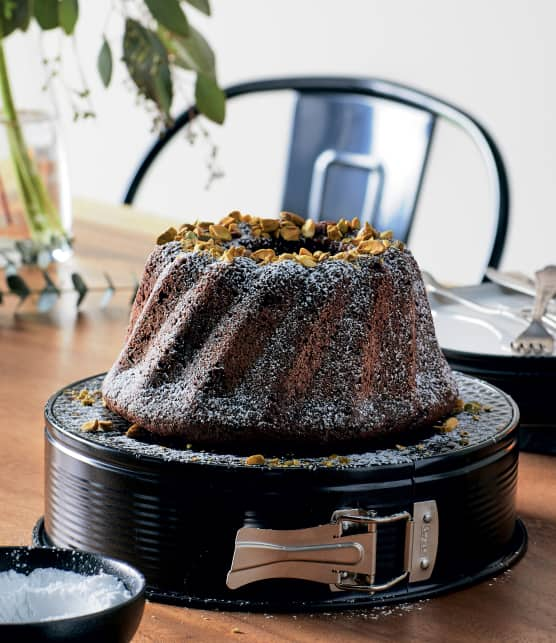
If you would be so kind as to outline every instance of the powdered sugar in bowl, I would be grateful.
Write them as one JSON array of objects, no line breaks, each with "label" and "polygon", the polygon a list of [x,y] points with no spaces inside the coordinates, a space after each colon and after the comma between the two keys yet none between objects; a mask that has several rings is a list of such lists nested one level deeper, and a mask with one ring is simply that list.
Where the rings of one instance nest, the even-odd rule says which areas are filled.
[{"label": "powdered sugar in bowl", "polygon": [[127,563],[98,555],[75,550],[50,548],[0,547],[0,641],[74,641],[117,642],[130,641],[138,627],[144,608],[145,580],[141,573]]}]

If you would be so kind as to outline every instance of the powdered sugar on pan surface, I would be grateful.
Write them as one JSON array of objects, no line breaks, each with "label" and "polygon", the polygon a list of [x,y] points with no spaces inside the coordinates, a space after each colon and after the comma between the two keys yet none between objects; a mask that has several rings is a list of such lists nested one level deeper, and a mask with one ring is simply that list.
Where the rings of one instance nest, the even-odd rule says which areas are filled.
[{"label": "powdered sugar on pan surface", "polygon": [[[55,427],[90,443],[99,445],[140,458],[145,456],[164,461],[215,465],[231,467],[246,467],[246,455],[260,452],[265,458],[264,466],[284,466],[290,468],[366,468],[385,465],[410,464],[427,458],[441,456],[493,442],[512,426],[517,418],[515,408],[506,395],[487,383],[471,377],[455,373],[461,397],[467,402],[474,401],[488,407],[489,411],[478,414],[467,412],[459,413],[457,429],[443,433],[433,429],[396,435],[387,443],[374,444],[365,443],[360,451],[352,447],[351,451],[317,454],[308,452],[301,443],[287,453],[279,453],[276,447],[258,447],[254,445],[243,451],[208,450],[186,442],[164,442],[155,436],[143,435],[136,440],[125,435],[130,423],[101,405],[100,397],[92,406],[84,406],[72,399],[71,392],[83,388],[98,390],[102,384],[103,376],[92,377],[61,390],[52,401],[52,405],[47,411],[47,418]],[[109,431],[84,434],[81,429],[82,424],[92,419],[101,419],[113,422]]]},{"label": "powdered sugar on pan surface", "polygon": [[0,572],[0,623],[26,623],[55,620],[76,617],[104,610],[119,604],[131,598],[131,594],[117,577],[104,573],[88,576],[54,568],[41,568],[33,570],[29,575],[12,570]]}]

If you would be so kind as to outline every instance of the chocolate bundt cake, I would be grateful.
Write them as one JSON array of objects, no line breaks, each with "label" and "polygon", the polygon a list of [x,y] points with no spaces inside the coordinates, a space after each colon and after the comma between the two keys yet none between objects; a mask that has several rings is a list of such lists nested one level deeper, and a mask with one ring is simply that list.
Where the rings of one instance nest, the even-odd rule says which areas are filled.
[{"label": "chocolate bundt cake", "polygon": [[368,224],[361,228],[357,219],[332,223],[315,222],[284,212],[278,220],[247,216],[235,211],[216,224],[200,222],[167,230],[158,240],[159,247],[151,252],[137,293],[123,350],[104,381],[103,394],[108,407],[132,422],[160,435],[178,435],[195,442],[296,441],[320,444],[367,439],[378,434],[427,426],[451,412],[457,397],[456,383],[437,343],[427,298],[418,266],[409,251],[388,232],[380,234]]}]

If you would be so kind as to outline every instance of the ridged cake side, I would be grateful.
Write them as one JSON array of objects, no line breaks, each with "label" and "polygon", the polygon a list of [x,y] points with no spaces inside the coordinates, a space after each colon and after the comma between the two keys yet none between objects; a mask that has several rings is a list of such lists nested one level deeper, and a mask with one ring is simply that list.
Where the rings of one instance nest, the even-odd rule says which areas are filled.
[{"label": "ridged cake side", "polygon": [[320,443],[362,440],[378,434],[428,425],[452,411],[457,394],[455,381],[437,343],[427,298],[417,265],[409,252],[389,249],[379,257],[363,256],[353,263],[328,260],[309,270],[291,260],[261,266],[249,259],[240,257],[229,263],[216,260],[206,253],[182,253],[179,242],[171,242],[152,251],[132,312],[127,338],[120,356],[106,377],[103,392],[108,407],[156,434],[184,436],[188,440],[207,443],[292,440]]}]

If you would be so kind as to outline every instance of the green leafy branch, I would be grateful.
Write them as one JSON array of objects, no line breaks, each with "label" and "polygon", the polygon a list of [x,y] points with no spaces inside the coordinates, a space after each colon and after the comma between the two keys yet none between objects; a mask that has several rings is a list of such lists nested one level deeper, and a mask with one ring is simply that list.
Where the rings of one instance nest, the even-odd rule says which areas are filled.
[{"label": "green leafy branch", "polygon": [[[139,94],[154,105],[163,123],[167,125],[171,122],[171,110],[175,92],[176,71],[185,70],[194,74],[194,91],[197,109],[209,119],[219,124],[223,123],[225,116],[225,94],[218,85],[214,52],[205,38],[192,25],[185,10],[186,5],[207,16],[212,15],[209,0],[114,0],[114,5],[120,8],[119,14],[124,16],[124,29],[122,45],[123,56],[122,60]],[[72,36],[79,21],[79,0],[0,0],[0,34],[3,39],[16,30],[26,31],[34,21],[42,31],[61,29],[67,36]],[[108,36],[103,33],[97,61],[97,68],[104,87],[110,86],[114,68],[114,57]]]},{"label": "green leafy branch", "polygon": [[[184,9],[186,4],[209,17],[211,13],[209,0],[113,0],[120,8],[120,14],[124,16],[123,51],[122,59],[139,94],[157,109],[157,121],[167,126],[171,123],[176,80],[181,69],[192,73],[195,78],[195,98],[198,111],[216,123],[223,123],[225,116],[225,95],[217,83],[215,56],[208,42],[190,23]],[[26,221],[34,243],[39,247],[55,246],[58,240],[66,239],[59,213],[34,163],[25,141],[19,115],[13,98],[8,65],[4,50],[4,39],[17,30],[25,32],[33,22],[43,31],[59,29],[68,36],[73,36],[79,19],[79,0],[0,0],[0,93],[12,161]],[[111,45],[105,32],[102,37],[97,66],[103,84],[108,88],[113,74],[113,57]],[[47,85],[58,72],[59,56],[51,60],[43,57],[47,75]],[[77,59],[83,87],[76,93],[79,99],[88,100],[89,92]],[[92,109],[79,110],[74,107],[74,118],[94,116]]]},{"label": "green leafy branch", "polygon": [[[173,97],[173,80],[172,70],[181,69],[195,73],[195,98],[198,110],[213,122],[222,123],[225,117],[225,95],[217,84],[215,57],[209,43],[190,23],[179,0],[144,0],[153,22],[152,27],[132,18],[126,18],[123,42],[123,60],[140,94],[155,104],[167,123],[171,119],[170,114]],[[98,69],[104,84],[108,85],[111,77],[112,57],[108,42],[105,38],[98,57]],[[208,0],[188,0],[189,4],[206,15],[210,15],[210,6]]]}]

